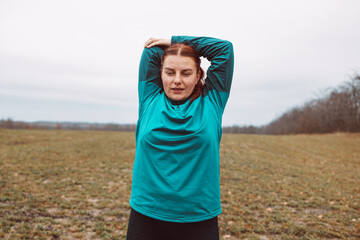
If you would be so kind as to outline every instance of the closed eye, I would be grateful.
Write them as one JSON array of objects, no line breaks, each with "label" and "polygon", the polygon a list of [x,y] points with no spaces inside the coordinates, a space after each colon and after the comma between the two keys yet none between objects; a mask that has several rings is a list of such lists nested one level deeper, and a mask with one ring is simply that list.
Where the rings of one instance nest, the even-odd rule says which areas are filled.
[{"label": "closed eye", "polygon": [[191,76],[192,75],[192,71],[184,71],[182,74],[182,75],[188,77],[186,76]]}]

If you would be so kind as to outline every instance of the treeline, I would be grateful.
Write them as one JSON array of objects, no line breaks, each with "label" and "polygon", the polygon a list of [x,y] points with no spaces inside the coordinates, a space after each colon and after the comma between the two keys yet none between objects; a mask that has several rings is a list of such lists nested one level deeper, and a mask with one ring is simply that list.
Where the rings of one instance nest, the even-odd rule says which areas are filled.
[{"label": "treeline", "polygon": [[330,90],[326,95],[319,99],[312,100],[299,107],[295,107],[273,121],[264,128],[264,134],[287,134],[310,133],[328,133],[340,131],[343,132],[360,132],[360,76],[357,74],[338,88]]},{"label": "treeline", "polygon": [[264,126],[259,127],[251,126],[241,126],[225,127],[222,132],[231,133],[267,134],[284,134],[317,133],[346,132],[360,132],[360,75],[356,74],[347,82],[346,82],[337,88],[328,90],[321,98],[309,101],[302,106],[292,108],[270,123]]},{"label": "treeline", "polygon": [[42,121],[34,122],[14,121],[10,118],[5,120],[0,120],[0,128],[15,129],[44,129],[48,130],[53,129],[61,130],[59,129],[72,130],[88,130],[109,131],[135,131],[136,126],[135,124],[131,124],[101,123],[92,123],[70,122],[50,122]]},{"label": "treeline", "polygon": [[264,132],[264,127],[258,127],[251,125],[247,125],[243,126],[233,125],[235,126],[231,126],[223,127],[223,133],[236,133],[253,134],[263,134]]}]

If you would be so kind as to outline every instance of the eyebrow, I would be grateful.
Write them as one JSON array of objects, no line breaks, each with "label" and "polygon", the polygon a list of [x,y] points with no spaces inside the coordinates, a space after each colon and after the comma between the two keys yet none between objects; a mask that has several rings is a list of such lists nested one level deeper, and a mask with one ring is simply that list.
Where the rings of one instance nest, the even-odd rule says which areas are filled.
[{"label": "eyebrow", "polygon": [[[187,69],[180,70],[183,71],[193,71],[193,69],[189,68]],[[167,67],[163,68],[166,70],[175,70],[175,69]]]}]

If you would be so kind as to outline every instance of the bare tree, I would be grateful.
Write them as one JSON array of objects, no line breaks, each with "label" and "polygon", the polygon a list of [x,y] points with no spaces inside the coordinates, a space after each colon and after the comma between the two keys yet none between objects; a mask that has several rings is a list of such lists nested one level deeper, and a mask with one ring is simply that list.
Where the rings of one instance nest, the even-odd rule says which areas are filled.
[{"label": "bare tree", "polygon": [[265,126],[265,133],[270,134],[287,134],[310,133],[326,133],[338,131],[355,132],[360,132],[360,76],[356,73],[350,80],[336,89],[332,89],[331,91],[321,98],[307,102],[303,106],[293,108],[281,115],[281,116]]}]

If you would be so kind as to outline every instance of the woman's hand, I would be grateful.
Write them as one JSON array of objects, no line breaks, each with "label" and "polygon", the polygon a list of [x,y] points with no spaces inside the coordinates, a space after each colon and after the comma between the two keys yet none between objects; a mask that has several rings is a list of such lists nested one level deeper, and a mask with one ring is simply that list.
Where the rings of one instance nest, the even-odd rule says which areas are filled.
[{"label": "woman's hand", "polygon": [[146,41],[144,47],[149,48],[156,46],[163,46],[167,47],[171,46],[171,40],[169,39],[164,39],[150,38],[150,39]]}]

